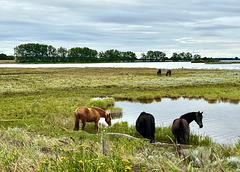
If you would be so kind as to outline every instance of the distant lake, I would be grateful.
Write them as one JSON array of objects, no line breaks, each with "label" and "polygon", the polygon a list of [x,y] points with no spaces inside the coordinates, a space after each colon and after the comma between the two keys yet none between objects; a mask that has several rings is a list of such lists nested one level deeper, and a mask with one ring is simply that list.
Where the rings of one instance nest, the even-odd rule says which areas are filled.
[{"label": "distant lake", "polygon": [[79,68],[94,67],[98,67],[119,68],[148,68],[167,69],[177,69],[181,68],[190,69],[225,69],[236,70],[240,70],[240,63],[226,64],[209,64],[201,63],[181,62],[131,62],[127,63],[72,63],[44,64],[0,64],[0,68]]},{"label": "distant lake", "polygon": [[[153,115],[155,119],[156,126],[167,126],[172,125],[173,120],[188,112],[199,111],[203,111],[203,128],[199,129],[199,127],[194,120],[190,125],[191,132],[200,135],[207,135],[212,138],[214,142],[227,144],[236,143],[236,142],[240,136],[240,103],[234,104],[229,102],[225,102],[219,101],[215,103],[210,103],[202,99],[193,99],[181,98],[174,100],[167,98],[162,98],[161,101],[154,101],[150,103],[146,103],[123,101],[116,101],[114,106],[122,108],[123,113],[121,118],[111,120],[113,124],[117,122],[127,121],[129,125],[135,125],[136,120],[141,112],[144,111]],[[104,124],[104,120],[101,120]]]}]

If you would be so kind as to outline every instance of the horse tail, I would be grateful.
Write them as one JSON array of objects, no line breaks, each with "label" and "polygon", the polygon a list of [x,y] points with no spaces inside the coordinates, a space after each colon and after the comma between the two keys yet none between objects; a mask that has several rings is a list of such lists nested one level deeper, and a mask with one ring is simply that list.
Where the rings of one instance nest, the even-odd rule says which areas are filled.
[{"label": "horse tail", "polygon": [[79,129],[79,121],[80,117],[78,113],[78,111],[77,109],[74,113],[75,117],[75,125],[74,130],[78,131]]},{"label": "horse tail", "polygon": [[184,131],[184,127],[182,119],[181,119],[179,123],[179,130],[178,139],[177,139],[180,144],[182,142],[180,141],[185,141],[184,135],[185,135]]}]

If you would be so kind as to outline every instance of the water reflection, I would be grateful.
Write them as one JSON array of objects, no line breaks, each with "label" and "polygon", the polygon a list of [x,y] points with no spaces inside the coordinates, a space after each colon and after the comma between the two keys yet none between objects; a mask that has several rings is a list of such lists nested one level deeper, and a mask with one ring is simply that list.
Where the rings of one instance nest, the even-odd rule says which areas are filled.
[{"label": "water reflection", "polygon": [[72,67],[76,68],[95,67],[101,67],[122,68],[148,68],[167,69],[177,69],[181,68],[192,69],[220,69],[239,70],[240,68],[240,63],[228,64],[209,64],[201,63],[181,62],[129,62],[127,63],[71,63],[48,64],[0,64],[0,68],[59,68]]},{"label": "water reflection", "polygon": [[121,119],[123,116],[122,112],[120,113],[111,113],[111,116],[112,120],[117,119]]},{"label": "water reflection", "polygon": [[203,99],[193,99],[179,98],[174,100],[167,98],[161,98],[163,99],[152,100],[144,103],[140,102],[119,101],[115,102],[115,106],[122,108],[122,118],[118,119],[116,118],[112,120],[112,123],[123,121],[127,121],[131,125],[135,125],[136,120],[140,113],[143,111],[153,114],[155,118],[156,126],[167,126],[171,125],[174,119],[179,117],[183,114],[194,111],[203,111],[203,122],[204,126],[201,130],[195,123],[190,123],[191,132],[202,135],[207,135],[211,137],[215,141],[219,143],[235,143],[240,135],[240,124],[239,126],[240,116],[239,114],[240,110],[240,104],[236,102],[231,102],[223,100],[206,101]]},{"label": "water reflection", "polygon": [[180,97],[167,97],[159,98],[161,97],[154,98],[150,99],[152,98],[147,99],[143,98],[145,99],[133,99],[135,100],[130,99],[118,98],[114,98],[118,101],[122,101],[135,102],[139,102],[143,104],[149,104],[155,101],[156,102],[161,102],[162,100],[163,99],[168,98],[172,100],[177,100],[181,98],[187,99],[190,100],[204,100],[211,104],[214,104],[222,102],[226,103],[235,104],[239,104],[240,100],[238,99],[231,99],[233,100],[225,99],[212,99],[200,97],[182,97],[178,96]]}]

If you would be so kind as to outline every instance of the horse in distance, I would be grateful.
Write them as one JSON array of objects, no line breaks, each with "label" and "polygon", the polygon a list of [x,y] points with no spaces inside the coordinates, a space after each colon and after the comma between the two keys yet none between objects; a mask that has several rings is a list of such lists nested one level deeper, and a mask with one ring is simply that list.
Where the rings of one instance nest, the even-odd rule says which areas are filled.
[{"label": "horse in distance", "polygon": [[100,119],[101,118],[105,118],[106,123],[110,126],[111,124],[111,118],[110,114],[109,114],[102,109],[98,107],[93,107],[89,108],[82,106],[78,108],[77,108],[74,113],[75,117],[75,125],[74,130],[79,130],[79,120],[83,121],[82,122],[82,129],[83,131],[86,124],[86,122],[95,122],[95,130],[98,130],[98,123]]},{"label": "horse in distance", "polygon": [[175,138],[175,142],[176,144],[185,143],[189,141],[190,132],[190,128],[189,125],[192,121],[196,120],[195,121],[199,126],[201,129],[203,126],[202,120],[203,118],[203,112],[197,111],[199,112],[190,112],[183,115],[179,118],[174,120],[173,123],[172,128],[172,132]]},{"label": "horse in distance", "polygon": [[150,143],[154,143],[155,141],[155,121],[154,116],[148,113],[144,112],[142,112],[139,116],[136,121],[136,130],[145,138],[146,138],[150,139]]},{"label": "horse in distance", "polygon": [[169,75],[170,78],[171,74],[171,70],[167,70],[166,75],[167,77]]}]

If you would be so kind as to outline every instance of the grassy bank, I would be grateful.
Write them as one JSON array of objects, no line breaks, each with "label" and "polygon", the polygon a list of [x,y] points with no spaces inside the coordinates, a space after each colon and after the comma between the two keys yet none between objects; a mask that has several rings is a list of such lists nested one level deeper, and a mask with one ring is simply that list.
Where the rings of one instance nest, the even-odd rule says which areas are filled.
[{"label": "grassy bank", "polygon": [[[98,133],[92,132],[93,124],[88,123],[85,131],[73,131],[73,113],[76,108],[83,105],[88,106],[96,105],[105,108],[113,103],[112,101],[102,102],[91,102],[92,97],[111,97],[117,99],[126,99],[134,101],[149,101],[164,97],[177,98],[181,96],[191,98],[203,98],[211,102],[220,100],[239,103],[240,97],[240,71],[230,70],[194,70],[184,69],[172,70],[172,77],[156,76],[157,69],[94,68],[82,68],[26,69],[2,68],[0,72],[0,128],[0,169],[4,171],[74,171],[78,169],[82,171],[198,171],[234,171],[240,168],[240,142],[233,146],[227,146],[215,144],[207,137],[192,135],[190,142],[193,146],[184,151],[187,156],[186,160],[177,154],[174,146],[166,146],[155,144],[149,144],[149,141],[141,138],[131,138],[115,135],[108,135],[109,132],[125,133],[136,137],[140,137],[133,126],[129,126],[125,123],[116,124],[111,127],[101,125]],[[172,144],[172,137],[170,127],[158,127],[156,131],[156,140]],[[103,154],[103,140],[106,140],[107,153]]]}]

